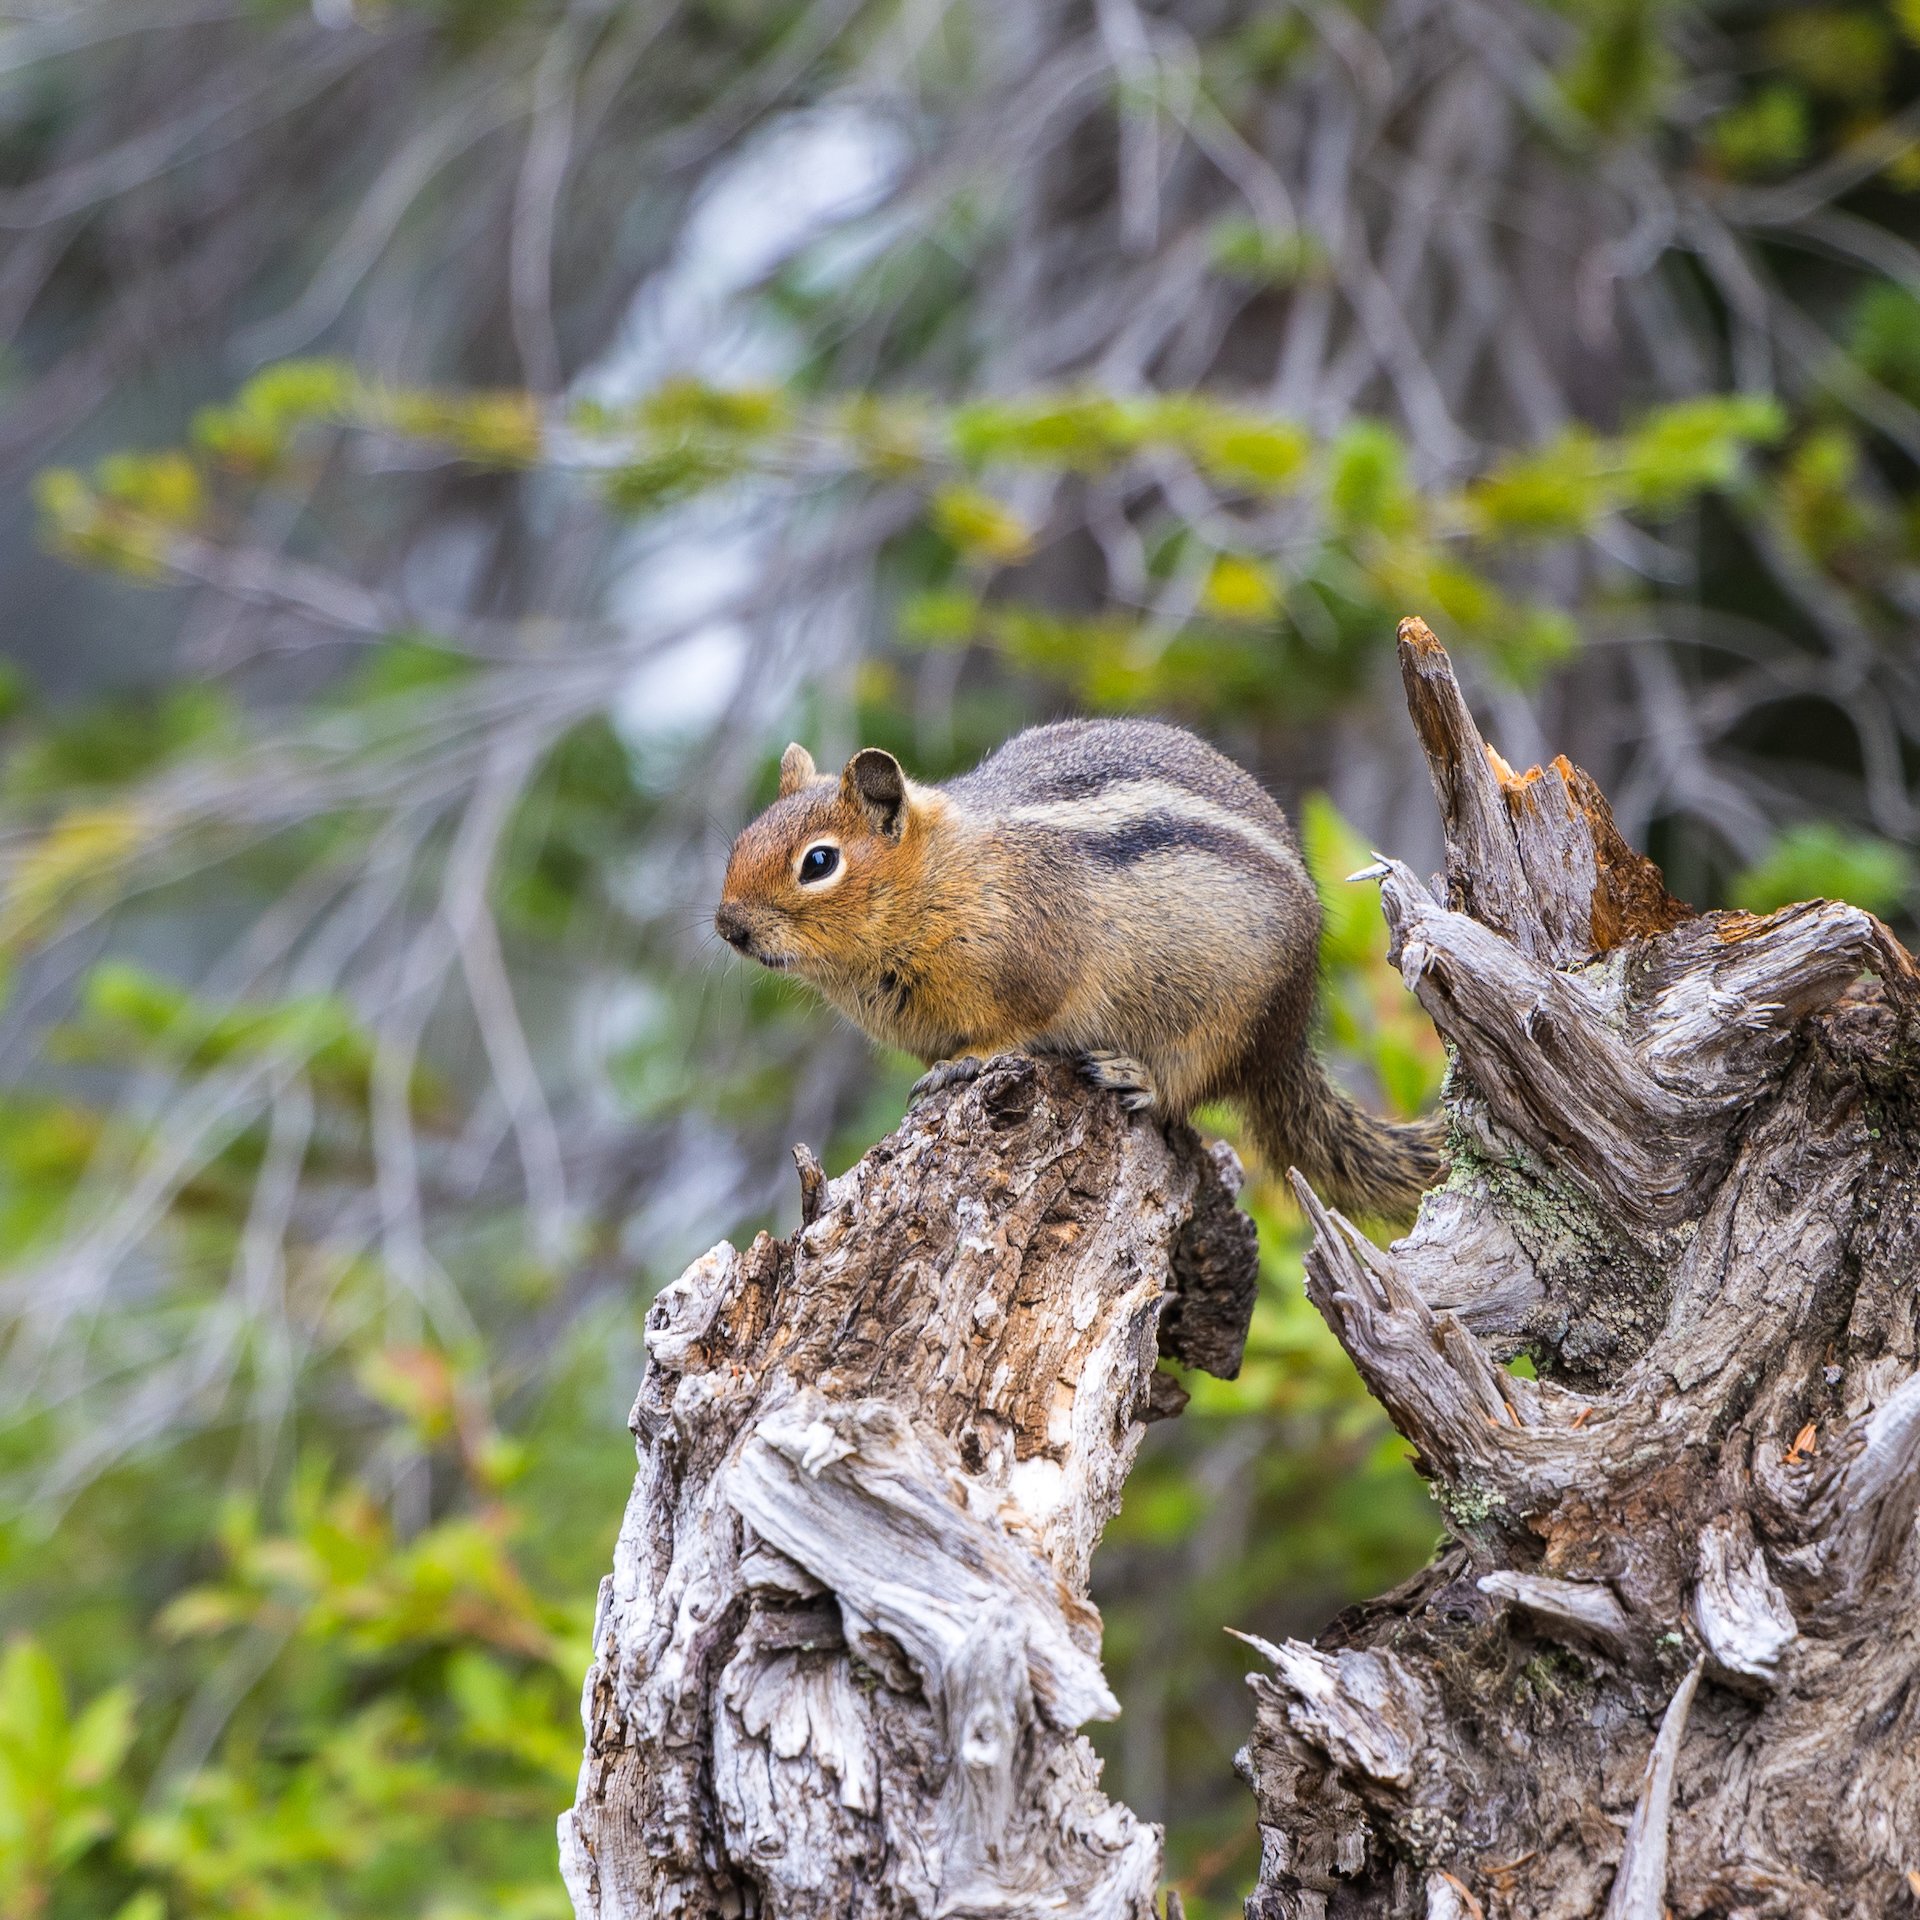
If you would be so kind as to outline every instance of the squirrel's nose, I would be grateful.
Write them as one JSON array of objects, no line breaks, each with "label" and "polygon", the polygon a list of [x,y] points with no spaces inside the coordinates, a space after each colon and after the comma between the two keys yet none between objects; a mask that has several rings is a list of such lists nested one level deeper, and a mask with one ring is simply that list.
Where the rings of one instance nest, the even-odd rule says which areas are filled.
[{"label": "squirrel's nose", "polygon": [[750,928],[745,914],[737,907],[729,903],[722,903],[716,910],[714,921],[716,932],[737,950],[746,951],[750,941]]}]

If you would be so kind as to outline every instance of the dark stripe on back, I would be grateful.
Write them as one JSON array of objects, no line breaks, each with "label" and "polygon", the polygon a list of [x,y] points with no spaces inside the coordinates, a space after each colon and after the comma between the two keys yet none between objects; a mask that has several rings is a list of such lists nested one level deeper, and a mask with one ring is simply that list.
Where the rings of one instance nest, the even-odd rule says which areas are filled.
[{"label": "dark stripe on back", "polygon": [[1178,850],[1203,851],[1231,865],[1256,868],[1271,873],[1279,863],[1275,857],[1241,834],[1223,826],[1164,813],[1147,813],[1120,826],[1104,829],[1065,829],[1066,837],[1087,856],[1113,868],[1129,866],[1155,854]]}]

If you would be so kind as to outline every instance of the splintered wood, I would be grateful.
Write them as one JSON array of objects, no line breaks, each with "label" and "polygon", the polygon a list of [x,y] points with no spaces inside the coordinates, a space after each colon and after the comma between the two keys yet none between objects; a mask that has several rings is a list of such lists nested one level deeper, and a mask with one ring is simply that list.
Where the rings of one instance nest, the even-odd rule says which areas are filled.
[{"label": "splintered wood", "polygon": [[[1819,900],[1766,916],[1690,912],[1619,835],[1595,785],[1564,760],[1518,775],[1480,738],[1440,644],[1417,620],[1401,627],[1402,672],[1447,829],[1442,898],[1397,861],[1377,866],[1395,962],[1449,1044],[1450,1175],[1407,1238],[1382,1251],[1301,1183],[1308,1292],[1431,1480],[1449,1530],[1435,1563],[1399,1592],[1346,1614],[1314,1645],[1259,1641],[1255,1730],[1242,1759],[1262,1828],[1255,1920],[1874,1920],[1911,1909],[1920,1880],[1920,1547],[1920,988],[1910,956],[1871,914]],[[1059,1064],[1007,1059],[924,1107],[836,1182],[802,1155],[805,1226],[791,1241],[715,1248],[658,1299],[635,1421],[641,1465],[596,1626],[579,1799],[560,1825],[564,1870],[580,1920],[683,1916],[1148,1920],[1160,1868],[1159,1834],[1103,1795],[1081,1725],[1111,1712],[1087,1570],[1146,1421],[1182,1403],[1157,1349],[1230,1375],[1244,1340],[1255,1262],[1229,1156],[1121,1111]]]},{"label": "splintered wood", "polygon": [[[1454,1172],[1406,1240],[1382,1253],[1309,1194],[1308,1291],[1431,1477],[1452,1535],[1433,1566],[1400,1592],[1343,1617],[1316,1647],[1272,1647],[1247,1755],[1266,1844],[1250,1919],[1606,1920],[1873,1920],[1908,1909],[1920,1808],[1920,1619],[1915,1517],[1920,1501],[1920,991],[1910,957],[1872,915],[1826,900],[1755,916],[1689,913],[1620,838],[1594,785],[1563,760],[1518,776],[1481,739],[1432,633],[1412,620],[1401,626],[1402,671],[1447,828],[1444,899],[1398,862],[1382,862],[1382,895],[1398,965],[1454,1052],[1447,1090]],[[1518,1380],[1493,1362],[1525,1350],[1539,1378]]]},{"label": "splintered wood", "polygon": [[576,1804],[560,1823],[563,1870],[580,1920],[662,1915],[876,1916],[1083,1914],[1147,1920],[1160,1876],[1159,1832],[1104,1796],[1081,1725],[1118,1711],[1099,1666],[1099,1619],[1086,1598],[1088,1565],[1148,1418],[1178,1401],[1153,1387],[1161,1351],[1228,1375],[1237,1369],[1256,1279],[1251,1224],[1233,1203],[1238,1165],[1087,1090],[1066,1064],[1004,1058],[968,1085],[926,1102],[852,1171],[830,1183],[801,1155],[806,1223],[793,1240],[713,1249],[658,1297],[648,1319],[649,1362],[633,1417],[641,1465],[601,1603],[584,1705],[588,1742]]},{"label": "splintered wood", "polygon": [[1447,846],[1447,903],[1511,940],[1525,953],[1556,965],[1587,959],[1637,937],[1665,932],[1690,916],[1691,910],[1668,893],[1658,867],[1626,844],[1597,785],[1563,756],[1518,775],[1478,733],[1441,644],[1422,620],[1409,616],[1399,626],[1400,663],[1408,704],[1440,801]]}]

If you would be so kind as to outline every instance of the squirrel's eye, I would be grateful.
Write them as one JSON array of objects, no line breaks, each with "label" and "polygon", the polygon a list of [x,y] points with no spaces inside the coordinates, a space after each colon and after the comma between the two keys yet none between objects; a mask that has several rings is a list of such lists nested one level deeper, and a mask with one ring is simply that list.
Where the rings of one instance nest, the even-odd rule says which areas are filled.
[{"label": "squirrel's eye", "polygon": [[798,871],[798,878],[802,884],[818,882],[827,878],[837,870],[840,857],[838,851],[830,845],[822,844],[809,848],[802,857]]}]

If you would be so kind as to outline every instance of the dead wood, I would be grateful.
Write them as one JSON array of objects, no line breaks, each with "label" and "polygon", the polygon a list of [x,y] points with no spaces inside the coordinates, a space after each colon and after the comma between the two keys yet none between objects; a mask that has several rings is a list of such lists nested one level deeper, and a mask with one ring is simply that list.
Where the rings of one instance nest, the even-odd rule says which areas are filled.
[{"label": "dead wood", "polygon": [[[1433,891],[1396,861],[1379,865],[1395,961],[1448,1043],[1451,1173],[1406,1239],[1383,1251],[1295,1180],[1313,1231],[1307,1289],[1431,1480],[1451,1535],[1426,1573],[1306,1643],[1266,1644],[1244,1767],[1264,1840],[1253,1920],[1875,1920],[1912,1910],[1920,1884],[1920,1288],[1920,984],[1909,956],[1872,915],[1825,900],[1771,914],[1692,913],[1615,830],[1604,797],[1565,760],[1517,775],[1481,739],[1437,641],[1406,622],[1401,664],[1447,828],[1446,875]],[[579,1799],[560,1825],[565,1875],[581,1920],[647,1915],[1147,1917],[1161,1867],[1158,1833],[1103,1796],[1081,1724],[1111,1712],[1086,1571],[1146,1422],[1183,1404],[1157,1351],[1231,1375],[1244,1340],[1255,1262],[1230,1154],[1123,1112],[1060,1064],[1008,1058],[932,1102],[834,1182],[802,1150],[803,1227],[790,1241],[715,1248],[658,1299],[634,1425],[641,1465],[596,1626]]]},{"label": "dead wood", "polygon": [[826,1183],[811,1155],[799,1154],[806,1223],[791,1240],[716,1247],[660,1295],[648,1318],[649,1363],[632,1419],[641,1465],[601,1603],[584,1705],[588,1742],[576,1806],[561,1820],[562,1863],[578,1916],[889,1916],[1152,1913],[1161,1864],[1159,1833],[1104,1796],[1082,1724],[1118,1711],[1102,1675],[1087,1569],[1147,1420],[1179,1409],[1179,1386],[1155,1367],[1161,1351],[1227,1376],[1237,1370],[1256,1281],[1252,1225],[1232,1202],[1240,1175],[1230,1153],[1127,1114],[1061,1063],[1003,1058],[966,1086],[927,1101],[847,1174]]},{"label": "dead wood", "polygon": [[[1265,1843],[1252,1920],[1485,1915],[1490,1920],[1870,1920],[1913,1910],[1920,1856],[1919,1351],[1915,1270],[1920,1181],[1919,993],[1911,960],[1879,921],[1839,902],[1812,901],[1767,917],[1689,913],[1618,836],[1593,784],[1563,761],[1518,776],[1480,739],[1433,635],[1409,621],[1400,634],[1404,678],[1447,828],[1443,898],[1391,861],[1381,887],[1398,966],[1448,1042],[1453,1174],[1407,1239],[1383,1253],[1303,1192],[1315,1228],[1308,1289],[1433,1481],[1453,1534],[1436,1565],[1396,1596],[1353,1610],[1317,1646],[1273,1648],[1244,1765],[1258,1798]],[[1496,1362],[1524,1350],[1539,1379],[1516,1379]]]}]

